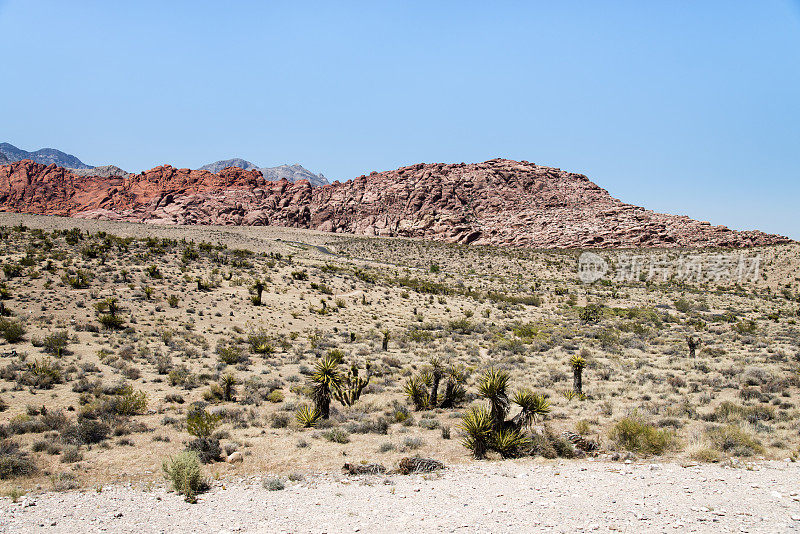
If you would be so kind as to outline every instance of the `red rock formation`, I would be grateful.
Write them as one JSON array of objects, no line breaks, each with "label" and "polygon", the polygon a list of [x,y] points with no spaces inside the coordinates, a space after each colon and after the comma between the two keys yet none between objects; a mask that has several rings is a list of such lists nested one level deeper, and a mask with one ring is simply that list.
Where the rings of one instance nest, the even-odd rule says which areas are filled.
[{"label": "red rock formation", "polygon": [[217,174],[200,170],[176,169],[167,165],[124,177],[77,177],[63,168],[42,165],[26,160],[0,167],[0,211],[7,211],[168,224],[276,225],[364,235],[420,237],[458,243],[548,247],[739,247],[790,242],[788,238],[752,231],[740,232],[679,216],[660,214],[620,202],[582,175],[524,162],[497,159],[475,164],[418,164],[313,189],[308,182],[265,181],[259,172],[228,168]]}]

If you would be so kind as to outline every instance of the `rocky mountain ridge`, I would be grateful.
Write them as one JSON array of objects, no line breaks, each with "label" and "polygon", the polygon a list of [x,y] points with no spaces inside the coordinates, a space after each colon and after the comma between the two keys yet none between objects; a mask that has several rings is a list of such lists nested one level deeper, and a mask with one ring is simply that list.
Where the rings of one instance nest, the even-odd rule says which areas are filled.
[{"label": "rocky mountain ridge", "polygon": [[203,166],[198,170],[207,170],[214,173],[218,173],[222,170],[229,167],[236,167],[246,170],[259,170],[267,180],[277,181],[281,179],[286,179],[291,182],[296,182],[303,179],[308,180],[312,186],[317,186],[328,185],[329,182],[323,174],[315,174],[298,164],[290,165],[282,165],[275,167],[259,167],[253,163],[239,158],[218,161]]},{"label": "rocky mountain ridge", "polygon": [[68,154],[56,149],[48,148],[44,148],[31,152],[20,149],[8,143],[0,143],[0,152],[4,155],[6,159],[12,162],[28,159],[44,165],[54,164],[62,167],[80,169],[91,169],[92,167],[85,164],[75,156]]},{"label": "rocky mountain ridge", "polygon": [[791,242],[788,238],[755,231],[737,231],[682,216],[661,214],[621,202],[584,176],[523,161],[496,159],[474,164],[417,164],[312,189],[309,181],[268,180],[258,171],[230,167],[216,174],[203,170],[177,169],[167,164],[139,174],[105,177],[91,176],[79,177],[64,168],[22,161],[0,167],[0,211],[7,211],[166,224],[275,225],[361,235],[415,237],[465,244],[506,245],[546,248],[617,247],[741,247]]}]

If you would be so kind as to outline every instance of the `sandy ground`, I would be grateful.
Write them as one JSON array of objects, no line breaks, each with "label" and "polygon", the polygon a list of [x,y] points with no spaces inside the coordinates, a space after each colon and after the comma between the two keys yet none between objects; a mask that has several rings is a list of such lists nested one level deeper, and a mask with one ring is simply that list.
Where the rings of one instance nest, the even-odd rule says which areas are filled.
[{"label": "sandy ground", "polygon": [[351,477],[335,474],[312,475],[299,482],[287,482],[284,491],[267,491],[256,477],[218,482],[192,506],[162,486],[147,488],[116,486],[82,492],[51,493],[25,496],[16,504],[7,499],[0,500],[0,532],[162,532],[167,533],[282,532],[534,532],[619,531],[626,532],[800,532],[800,470],[796,463],[770,462],[738,468],[706,464],[685,467],[678,464],[626,464],[597,461],[547,462],[525,460],[475,464],[446,469],[441,475]]}]

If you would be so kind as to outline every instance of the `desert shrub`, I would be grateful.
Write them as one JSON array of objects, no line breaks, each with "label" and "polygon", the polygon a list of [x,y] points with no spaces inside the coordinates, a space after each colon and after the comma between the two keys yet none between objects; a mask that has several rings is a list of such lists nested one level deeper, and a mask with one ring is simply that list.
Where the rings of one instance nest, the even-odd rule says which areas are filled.
[{"label": "desert shrub", "polygon": [[757,439],[753,437],[743,429],[736,425],[725,425],[708,428],[705,432],[706,436],[714,448],[720,451],[731,454],[735,456],[748,457],[763,453],[764,449]]},{"label": "desert shrub", "polygon": [[757,330],[757,325],[755,321],[751,320],[742,320],[733,325],[732,329],[737,333],[741,335],[754,335]]},{"label": "desert shrub", "polygon": [[308,405],[303,405],[296,410],[295,415],[296,421],[304,428],[311,428],[315,426],[321,418],[321,415],[319,411],[316,407]]},{"label": "desert shrub", "polygon": [[223,344],[218,346],[216,350],[219,361],[228,365],[235,365],[245,360],[246,358],[241,349],[237,346],[233,344]]},{"label": "desert shrub", "polygon": [[167,375],[170,371],[172,367],[172,358],[168,355],[160,354],[156,357],[155,362],[156,370],[159,375]]},{"label": "desert shrub", "polygon": [[272,403],[279,403],[284,401],[284,395],[282,391],[278,389],[271,391],[267,396],[266,400]]},{"label": "desert shrub", "polygon": [[52,487],[54,491],[67,491],[79,488],[80,487],[78,479],[74,473],[68,472],[63,472],[51,478],[52,482]]},{"label": "desert shrub", "polygon": [[673,443],[673,435],[667,430],[659,429],[652,425],[645,422],[635,414],[630,417],[626,417],[617,421],[610,431],[610,437],[615,444],[623,449],[644,454],[661,454],[670,448]]},{"label": "desert shrub", "polygon": [[58,364],[53,362],[48,358],[42,358],[27,364],[26,369],[19,377],[19,382],[24,385],[42,389],[49,389],[55,384],[60,384],[63,380],[60,368]]},{"label": "desert shrub", "polygon": [[589,304],[579,310],[579,317],[582,322],[587,323],[598,323],[601,321],[603,313],[603,309],[600,305],[596,304]]},{"label": "desert shrub", "polygon": [[187,443],[186,450],[195,453],[201,462],[205,464],[222,460],[222,450],[220,446],[220,440],[213,437],[204,437],[202,438],[197,438]]},{"label": "desert shrub", "polygon": [[85,417],[79,417],[77,423],[64,427],[61,433],[62,439],[65,443],[77,445],[99,443],[107,439],[111,432],[110,426],[106,423],[102,421]]},{"label": "desert shrub", "polygon": [[26,452],[20,450],[18,444],[10,440],[6,439],[0,442],[0,480],[5,480],[25,476],[33,475],[38,469],[33,461]]},{"label": "desert shrub", "polygon": [[354,422],[347,425],[347,429],[349,433],[363,434],[372,433],[384,435],[388,433],[389,425],[388,421],[384,417],[379,417],[375,420],[367,420],[358,422]]},{"label": "desert shrub", "polygon": [[124,320],[120,317],[116,315],[107,314],[103,314],[99,316],[98,320],[104,328],[111,330],[121,329],[124,324]]},{"label": "desert shrub", "polygon": [[767,421],[775,419],[775,411],[771,406],[765,405],[744,406],[730,401],[724,401],[718,406],[711,415],[702,417],[707,420],[726,423],[734,423],[744,420],[753,423],[760,421]]},{"label": "desert shrub", "polygon": [[126,386],[113,395],[106,399],[102,408],[103,410],[116,415],[127,416],[145,414],[147,406],[147,394],[143,391],[135,391],[131,386]]},{"label": "desert shrub", "polygon": [[279,491],[285,489],[285,485],[281,479],[275,477],[271,477],[264,480],[262,484],[264,488],[270,491]]},{"label": "desert shrub", "polygon": [[429,430],[433,430],[439,427],[439,422],[437,419],[429,418],[422,418],[418,423],[419,427]]},{"label": "desert shrub", "polygon": [[251,352],[267,356],[273,354],[275,351],[275,345],[270,335],[263,328],[250,333],[248,336],[247,341],[250,347]]},{"label": "desert shrub", "polygon": [[468,318],[464,317],[459,319],[451,320],[447,325],[447,329],[453,332],[461,334],[468,334],[474,331],[475,326]]},{"label": "desert shrub", "polygon": [[271,428],[285,428],[289,426],[290,420],[289,416],[283,413],[274,413],[271,417]]},{"label": "desert shrub", "polygon": [[403,441],[401,448],[402,451],[407,451],[414,450],[418,449],[424,445],[424,441],[418,437],[406,437]]},{"label": "desert shrub", "polygon": [[66,330],[62,330],[50,334],[44,337],[42,341],[42,346],[45,352],[59,357],[66,352],[66,349],[69,343],[69,334]]},{"label": "desert shrub", "polygon": [[217,415],[211,414],[201,407],[193,407],[187,415],[187,420],[186,424],[188,433],[199,438],[205,438],[211,436],[219,423],[220,417]]},{"label": "desert shrub", "polygon": [[531,439],[528,449],[528,453],[533,456],[539,455],[545,458],[551,459],[559,457],[570,458],[575,457],[575,450],[573,446],[569,441],[553,432],[547,425],[542,432],[532,432]]},{"label": "desert shrub", "polygon": [[0,318],[0,334],[7,342],[12,344],[21,342],[24,338],[26,330],[19,322],[5,318]]},{"label": "desert shrub", "polygon": [[191,452],[183,452],[164,460],[162,466],[162,470],[176,492],[184,496],[186,501],[192,503],[196,502],[196,496],[207,488],[208,484],[202,473],[200,462],[196,454]]},{"label": "desert shrub", "polygon": [[13,417],[9,420],[7,428],[9,433],[13,434],[40,433],[46,431],[47,427],[42,422],[39,418],[35,418],[27,414],[20,414]]},{"label": "desert shrub", "polygon": [[334,443],[344,444],[350,442],[349,434],[344,430],[337,428],[333,428],[322,433],[322,435],[325,439]]},{"label": "desert shrub", "polygon": [[60,460],[61,463],[74,463],[82,460],[83,456],[78,447],[76,446],[67,446],[63,451]]}]

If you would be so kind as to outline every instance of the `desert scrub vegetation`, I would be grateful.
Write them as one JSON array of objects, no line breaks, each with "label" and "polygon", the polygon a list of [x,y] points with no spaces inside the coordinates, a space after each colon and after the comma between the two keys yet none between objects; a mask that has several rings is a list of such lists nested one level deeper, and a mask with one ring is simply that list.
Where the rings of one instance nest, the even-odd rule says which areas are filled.
[{"label": "desert scrub vegetation", "polygon": [[[574,270],[580,251],[541,251],[309,233],[277,228],[153,228],[101,222],[47,219],[47,230],[9,225],[0,244],[0,263],[9,266],[0,283],[0,325],[20,325],[24,331],[7,338],[0,328],[0,439],[11,439],[35,470],[12,470],[9,484],[23,488],[48,484],[47,475],[75,466],[86,481],[122,473],[146,481],[161,469],[161,459],[189,450],[213,465],[214,474],[280,472],[285,469],[339,469],[342,455],[379,453],[389,463],[410,452],[455,463],[477,457],[582,455],[580,447],[595,442],[597,455],[633,449],[636,455],[692,456],[715,462],[730,456],[788,458],[798,453],[798,394],[800,390],[798,311],[800,247],[770,247],[758,283],[738,286],[670,280],[580,283]],[[233,450],[241,452],[241,463],[220,463]],[[130,444],[149,453],[132,461]]]},{"label": "desert scrub vegetation", "polygon": [[669,430],[657,428],[653,425],[646,422],[639,415],[635,414],[618,420],[611,429],[609,437],[618,447],[628,451],[649,455],[657,455],[663,453],[675,445],[674,438]]},{"label": "desert scrub vegetation", "polygon": [[183,452],[171,457],[165,459],[162,465],[162,469],[165,476],[169,481],[174,491],[184,496],[186,501],[192,503],[196,502],[197,495],[207,489],[208,483],[206,479],[203,475],[202,470],[198,456],[192,452]]}]

